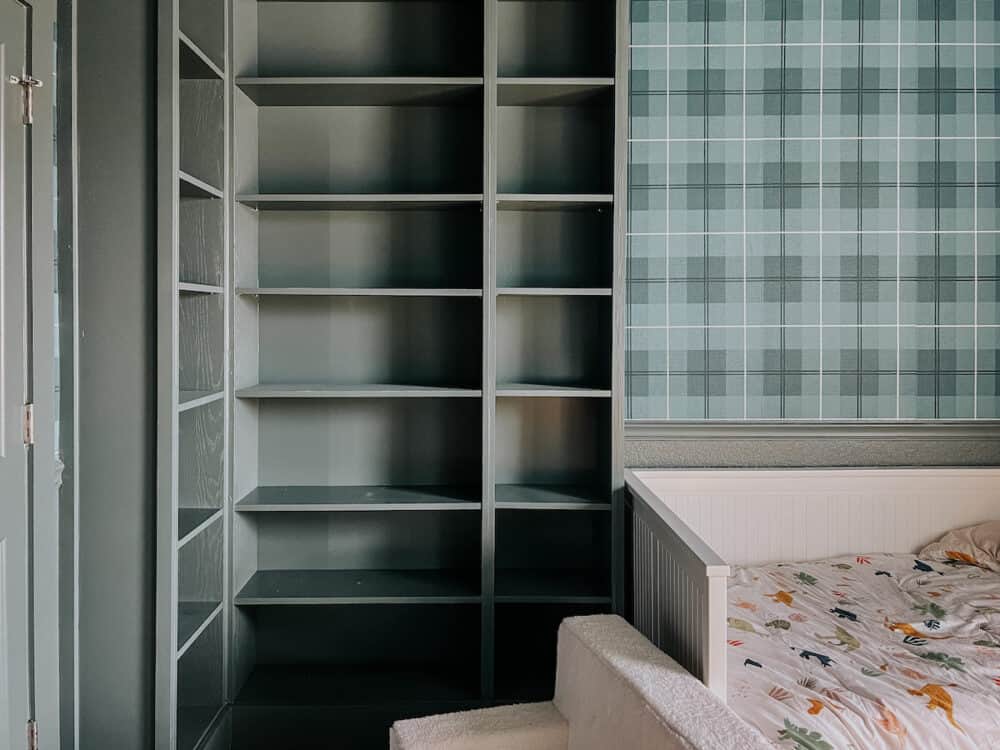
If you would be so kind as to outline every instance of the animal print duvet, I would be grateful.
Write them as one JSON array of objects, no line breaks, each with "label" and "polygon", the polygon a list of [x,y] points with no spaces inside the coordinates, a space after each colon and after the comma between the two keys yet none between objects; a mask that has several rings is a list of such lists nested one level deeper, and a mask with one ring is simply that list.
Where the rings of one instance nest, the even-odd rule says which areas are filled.
[{"label": "animal print duvet", "polygon": [[1000,574],[958,562],[953,564],[931,563],[903,555],[869,555],[812,562],[737,569],[728,589],[728,700],[730,707],[780,747],[796,750],[963,749],[1000,748]]}]

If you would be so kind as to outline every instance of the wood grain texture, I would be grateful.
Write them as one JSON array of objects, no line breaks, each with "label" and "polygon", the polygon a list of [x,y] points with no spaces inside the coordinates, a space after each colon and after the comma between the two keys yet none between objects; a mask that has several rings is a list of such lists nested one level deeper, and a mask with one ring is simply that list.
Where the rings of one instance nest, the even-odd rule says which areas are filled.
[{"label": "wood grain texture", "polygon": [[181,79],[179,84],[180,162],[181,170],[221,190],[224,184],[226,103],[225,96],[225,83],[220,79]]},{"label": "wood grain texture", "polygon": [[178,508],[217,509],[223,507],[226,466],[225,443],[225,404],[221,400],[182,413],[179,419],[178,488]]},{"label": "wood grain texture", "polygon": [[196,391],[217,392],[222,390],[224,384],[226,363],[225,348],[225,299],[217,295],[181,295],[178,300],[179,351],[178,356],[178,383],[181,391]]},{"label": "wood grain texture", "polygon": [[218,200],[191,198],[181,198],[179,202],[178,245],[179,281],[220,286],[223,282],[224,249],[223,245],[224,215],[224,203]]},{"label": "wood grain texture", "polygon": [[222,601],[224,568],[223,563],[224,537],[222,517],[181,548],[178,557],[178,602],[209,603],[217,604]]}]

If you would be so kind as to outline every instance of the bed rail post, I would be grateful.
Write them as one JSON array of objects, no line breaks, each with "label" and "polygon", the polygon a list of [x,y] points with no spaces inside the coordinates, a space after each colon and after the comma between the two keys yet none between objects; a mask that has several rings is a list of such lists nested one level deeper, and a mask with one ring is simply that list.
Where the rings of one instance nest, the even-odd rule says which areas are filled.
[{"label": "bed rail post", "polygon": [[722,700],[726,701],[726,590],[730,567],[688,527],[643,483],[631,472],[626,472],[626,522],[627,614],[631,623],[657,646],[700,680]]}]

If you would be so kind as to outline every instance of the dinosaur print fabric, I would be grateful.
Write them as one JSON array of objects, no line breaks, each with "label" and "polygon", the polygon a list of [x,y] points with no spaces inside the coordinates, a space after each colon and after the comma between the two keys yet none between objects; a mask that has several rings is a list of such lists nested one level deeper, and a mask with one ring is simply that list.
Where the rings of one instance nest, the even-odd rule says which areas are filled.
[{"label": "dinosaur print fabric", "polygon": [[928,562],[910,555],[874,555],[736,569],[728,590],[728,703],[734,710],[780,747],[795,750],[915,750],[1000,748],[1000,573],[961,563]]}]

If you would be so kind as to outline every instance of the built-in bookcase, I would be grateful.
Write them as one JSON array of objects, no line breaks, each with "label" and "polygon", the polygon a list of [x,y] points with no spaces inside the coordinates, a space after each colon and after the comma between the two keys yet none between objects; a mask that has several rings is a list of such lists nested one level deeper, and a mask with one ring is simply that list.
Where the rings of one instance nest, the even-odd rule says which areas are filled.
[{"label": "built-in bookcase", "polygon": [[[198,12],[192,0],[189,38],[196,51],[175,61],[178,76],[194,71],[177,95],[176,171],[182,174],[170,247],[177,260],[171,310],[178,327],[172,374],[178,390],[175,472],[181,553],[175,567],[196,577],[172,594],[189,642],[173,682],[199,681],[193,705],[206,707],[217,686],[230,709],[212,741],[235,748],[310,747],[383,747],[393,719],[552,694],[557,623],[565,616],[622,608],[622,437],[626,0],[232,0],[231,10],[218,0],[233,43],[213,37],[217,7]],[[223,654],[218,673],[202,661],[214,648]]]},{"label": "built-in bookcase", "polygon": [[157,556],[158,560],[156,746],[162,750],[191,750],[204,746],[227,721],[229,538],[229,339],[229,155],[229,11],[227,0],[162,0],[160,4],[159,107],[159,246],[158,511]]}]

